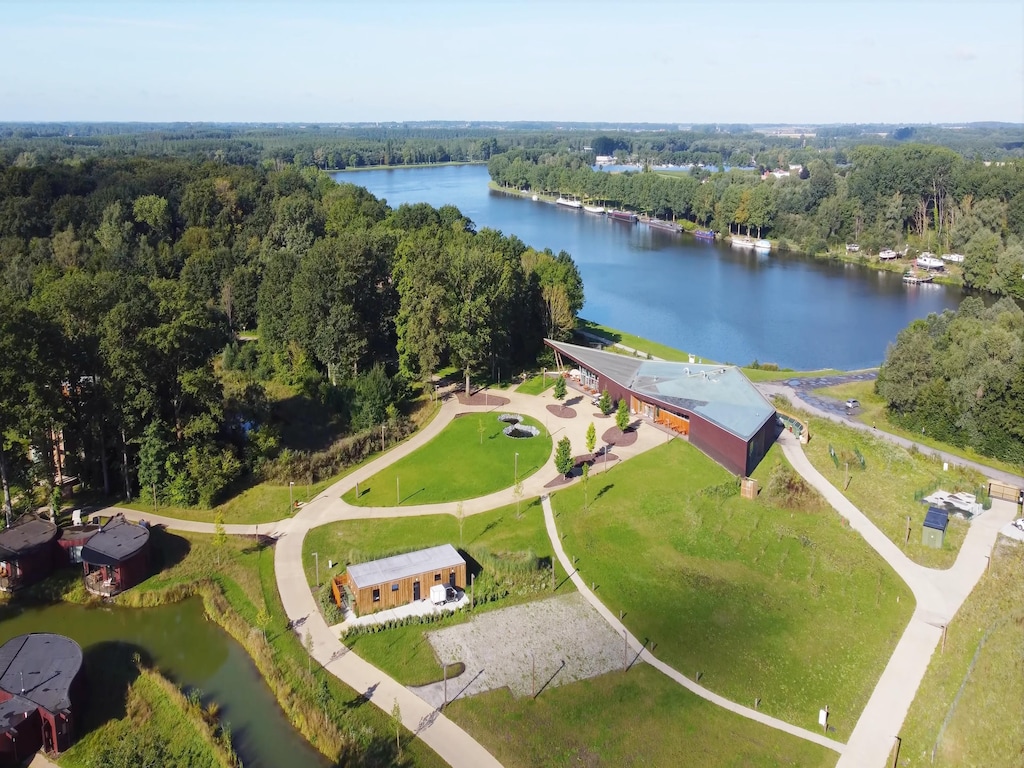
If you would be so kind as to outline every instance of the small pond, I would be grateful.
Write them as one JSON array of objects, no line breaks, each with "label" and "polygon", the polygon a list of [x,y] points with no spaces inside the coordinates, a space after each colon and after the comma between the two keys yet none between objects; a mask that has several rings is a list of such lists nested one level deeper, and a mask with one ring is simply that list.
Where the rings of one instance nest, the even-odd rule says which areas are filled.
[{"label": "small pond", "polygon": [[[206,618],[200,598],[193,598],[176,604],[144,609],[129,609],[106,606],[90,607],[60,603],[48,606],[8,609],[0,622],[0,644],[18,635],[31,632],[52,632],[68,636],[80,644],[85,654],[102,645],[123,645],[129,653],[139,650],[153,665],[183,688],[202,689],[204,701],[215,701],[221,708],[221,720],[230,724],[233,744],[245,768],[275,768],[288,765],[326,767],[329,762],[292,728],[245,650],[217,625]],[[89,680],[90,687],[97,685],[97,681]]]}]

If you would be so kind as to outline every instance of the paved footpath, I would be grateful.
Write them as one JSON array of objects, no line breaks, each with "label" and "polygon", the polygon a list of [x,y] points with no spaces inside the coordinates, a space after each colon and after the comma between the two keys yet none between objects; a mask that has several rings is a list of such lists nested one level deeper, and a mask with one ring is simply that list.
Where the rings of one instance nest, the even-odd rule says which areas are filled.
[{"label": "paved footpath", "polygon": [[1015,517],[1016,505],[996,500],[992,508],[973,520],[955,563],[949,570],[929,569],[914,563],[859,510],[812,466],[795,437],[787,432],[778,439],[787,458],[804,479],[821,493],[834,509],[848,521],[912,589],[917,603],[915,611],[857,723],[836,768],[880,768],[886,764],[910,706],[942,635],[943,627],[949,623],[984,572],[999,529]]}]

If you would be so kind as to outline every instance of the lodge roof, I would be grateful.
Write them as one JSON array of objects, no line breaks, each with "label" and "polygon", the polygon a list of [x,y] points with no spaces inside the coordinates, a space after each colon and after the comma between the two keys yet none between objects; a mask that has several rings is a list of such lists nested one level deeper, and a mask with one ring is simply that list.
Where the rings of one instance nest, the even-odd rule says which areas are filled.
[{"label": "lodge roof", "polygon": [[92,565],[114,565],[127,560],[138,552],[148,543],[149,531],[146,527],[128,522],[123,515],[118,514],[101,527],[99,531],[92,536],[82,549],[82,561]]},{"label": "lodge roof", "polygon": [[13,526],[0,532],[0,559],[7,560],[15,560],[41,546],[48,545],[57,538],[57,526],[48,520],[43,519],[33,514],[27,514],[16,520]]},{"label": "lodge roof", "polygon": [[[0,689],[13,695],[15,699],[27,700],[33,704],[32,709],[38,706],[54,713],[71,706],[70,687],[81,667],[83,657],[81,649],[77,643],[67,637],[50,633],[32,633],[15,637],[0,647]],[[9,727],[21,721],[20,717],[10,722],[17,712],[25,713],[24,701],[20,701],[11,711],[0,711],[0,723]]]},{"label": "lodge roof", "polygon": [[748,441],[775,412],[774,408],[736,366],[646,360],[546,339],[547,344],[579,364],[612,380],[641,397],[656,400],[670,407],[680,408],[699,416]]},{"label": "lodge roof", "polygon": [[358,588],[365,588],[435,571],[452,568],[458,565],[465,565],[465,561],[450,543],[438,546],[359,564],[348,566],[347,571],[350,581]]}]

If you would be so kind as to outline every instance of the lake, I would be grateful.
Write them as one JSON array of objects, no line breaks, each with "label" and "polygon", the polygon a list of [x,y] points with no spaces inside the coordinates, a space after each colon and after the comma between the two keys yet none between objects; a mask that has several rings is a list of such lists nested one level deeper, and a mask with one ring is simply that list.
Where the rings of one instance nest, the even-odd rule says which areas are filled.
[{"label": "lake", "polygon": [[760,255],[721,244],[702,243],[689,236],[652,230],[643,224],[630,225],[541,202],[489,190],[486,165],[470,165],[334,173],[335,180],[361,185],[393,206],[421,201],[436,206],[455,205],[480,228],[487,227],[517,236],[530,246],[570,252],[584,280],[586,299],[582,317],[721,362],[747,364],[756,359],[798,369],[873,367],[883,362],[887,346],[910,321],[957,306],[965,294],[956,288],[931,284],[904,286],[900,275],[847,263],[819,261],[797,254]]}]

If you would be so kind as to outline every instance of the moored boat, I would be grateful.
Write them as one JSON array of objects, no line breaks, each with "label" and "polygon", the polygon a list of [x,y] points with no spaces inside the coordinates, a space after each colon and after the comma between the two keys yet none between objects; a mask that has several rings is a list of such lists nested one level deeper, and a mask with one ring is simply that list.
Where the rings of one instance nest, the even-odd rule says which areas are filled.
[{"label": "moored boat", "polygon": [[655,218],[647,218],[642,221],[653,228],[676,233],[681,232],[683,228],[680,224]]},{"label": "moored boat", "polygon": [[919,274],[912,272],[908,272],[903,275],[902,279],[904,283],[914,285],[932,282],[934,276],[930,273]]},{"label": "moored boat", "polygon": [[754,239],[752,237],[740,235],[732,235],[730,238],[730,246],[737,248],[742,248],[746,249],[754,247],[755,243]]},{"label": "moored boat", "polygon": [[584,205],[583,208],[586,213],[598,215],[602,215],[606,212],[604,206],[600,206]]},{"label": "moored boat", "polygon": [[712,230],[708,229],[709,230],[696,229],[692,233],[695,237],[702,240],[714,241],[716,237],[716,233]]},{"label": "moored boat", "polygon": [[611,210],[607,213],[609,217],[615,220],[634,224],[637,222],[638,218],[635,213],[618,210]]},{"label": "moored boat", "polygon": [[759,239],[754,241],[754,246],[755,250],[763,252],[767,252],[771,250],[771,242],[766,239]]},{"label": "moored boat", "polygon": [[575,209],[579,209],[582,208],[582,204],[580,201],[567,199],[568,198],[558,197],[555,204]]}]

